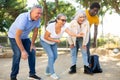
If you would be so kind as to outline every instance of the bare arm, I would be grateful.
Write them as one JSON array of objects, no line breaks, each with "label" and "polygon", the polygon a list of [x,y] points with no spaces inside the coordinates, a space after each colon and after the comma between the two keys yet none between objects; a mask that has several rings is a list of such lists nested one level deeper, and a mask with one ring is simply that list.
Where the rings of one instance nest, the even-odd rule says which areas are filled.
[{"label": "bare arm", "polygon": [[84,33],[82,33],[76,34],[72,32],[67,28],[65,31],[67,33],[71,36],[76,37],[83,37]]},{"label": "bare arm", "polygon": [[34,28],[32,39],[30,50],[31,52],[32,49],[36,50],[36,49],[34,45],[36,39],[38,34],[38,28]]},{"label": "bare arm", "polygon": [[98,25],[94,25],[94,40],[93,47],[96,47],[97,39],[98,27]]},{"label": "bare arm", "polygon": [[21,37],[23,31],[19,29],[17,29],[15,37],[16,42],[21,52],[25,50],[24,48],[20,37]]},{"label": "bare arm", "polygon": [[46,40],[54,42],[58,42],[59,44],[60,40],[51,38],[50,35],[51,33],[46,30],[44,37]]},{"label": "bare arm", "polygon": [[19,29],[17,29],[15,37],[16,42],[21,52],[22,57],[23,59],[27,59],[28,56],[26,51],[23,46],[21,39],[22,38],[20,38],[23,31]]}]

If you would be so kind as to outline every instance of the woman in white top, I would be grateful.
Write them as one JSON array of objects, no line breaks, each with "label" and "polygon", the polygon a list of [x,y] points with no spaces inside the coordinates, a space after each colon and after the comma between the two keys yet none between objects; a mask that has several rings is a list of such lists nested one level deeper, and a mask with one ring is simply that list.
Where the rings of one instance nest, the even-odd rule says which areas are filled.
[{"label": "woman in white top", "polygon": [[42,46],[46,52],[48,56],[48,64],[46,70],[46,75],[50,75],[50,77],[52,77],[54,79],[59,79],[59,78],[55,73],[54,68],[54,64],[56,60],[58,55],[57,52],[57,43],[61,43],[60,42],[59,38],[61,38],[63,33],[66,32],[70,35],[76,37],[82,37],[83,35],[82,33],[78,34],[76,34],[72,32],[70,32],[68,28],[65,26],[66,20],[67,17],[63,14],[58,14],[56,18],[55,22],[48,24],[48,26],[46,28],[45,34],[41,36],[40,41],[40,42]]},{"label": "woman in white top", "polygon": [[78,38],[70,36],[68,37],[68,41],[70,45],[71,51],[72,65],[70,68],[69,74],[70,73],[71,74],[76,73],[76,65],[77,57],[78,49],[81,48],[81,50],[84,66],[84,73],[92,74],[91,68],[90,68],[88,60],[87,51],[86,46],[89,40],[89,33],[90,29],[88,20],[87,19],[84,11],[83,10],[79,10],[75,15],[74,19],[70,22],[69,28],[72,32],[76,33],[76,34],[81,32],[85,34],[84,35],[83,37],[76,37]]}]

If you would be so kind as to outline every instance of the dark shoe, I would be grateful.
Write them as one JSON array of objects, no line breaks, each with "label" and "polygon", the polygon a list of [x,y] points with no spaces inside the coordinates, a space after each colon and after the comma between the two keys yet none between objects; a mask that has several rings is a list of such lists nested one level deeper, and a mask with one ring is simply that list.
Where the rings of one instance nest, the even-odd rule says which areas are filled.
[{"label": "dark shoe", "polygon": [[28,79],[33,80],[42,80],[42,78],[41,78],[36,75],[30,75],[28,78]]},{"label": "dark shoe", "polygon": [[100,70],[99,68],[98,73],[102,73],[103,72],[101,68]]},{"label": "dark shoe", "polygon": [[15,77],[11,77],[11,80],[17,80],[17,78]]},{"label": "dark shoe", "polygon": [[76,73],[76,65],[74,65],[70,67],[70,69],[69,74],[73,74]]},{"label": "dark shoe", "polygon": [[89,66],[85,66],[84,64],[84,73],[87,74],[91,74],[92,75],[93,74],[92,70]]},{"label": "dark shoe", "polygon": [[94,73],[102,73],[103,72],[102,69],[97,69],[92,72]]}]

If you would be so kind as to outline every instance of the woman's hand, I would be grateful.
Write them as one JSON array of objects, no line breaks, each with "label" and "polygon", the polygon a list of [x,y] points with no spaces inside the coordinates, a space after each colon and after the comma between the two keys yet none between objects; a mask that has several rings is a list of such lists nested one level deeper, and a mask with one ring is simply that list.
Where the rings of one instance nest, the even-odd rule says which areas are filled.
[{"label": "woman's hand", "polygon": [[86,45],[82,45],[82,47],[83,49],[87,49]]},{"label": "woman's hand", "polygon": [[78,35],[77,33],[77,37],[83,37],[84,35],[83,31],[82,33],[81,31]]},{"label": "woman's hand", "polygon": [[58,39],[56,39],[55,42],[59,43],[62,42]]},{"label": "woman's hand", "polygon": [[70,48],[73,48],[74,46],[74,44],[72,44],[71,43]]}]

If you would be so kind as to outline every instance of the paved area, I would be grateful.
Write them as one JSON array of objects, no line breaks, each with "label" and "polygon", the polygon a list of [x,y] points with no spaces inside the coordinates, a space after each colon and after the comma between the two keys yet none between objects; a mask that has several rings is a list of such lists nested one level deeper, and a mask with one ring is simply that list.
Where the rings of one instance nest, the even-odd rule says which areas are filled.
[{"label": "paved area", "polygon": [[[65,53],[59,53],[58,59],[57,60],[55,64],[55,69],[56,73],[60,76],[60,80],[120,80],[120,60],[112,58],[108,56],[100,56],[100,63],[103,70],[103,73],[98,73],[91,76],[91,75],[84,74],[83,71],[83,64],[81,55],[79,54],[78,58],[77,67],[77,73],[72,75],[68,74],[69,68],[71,63],[70,59],[71,61],[70,54],[67,52],[63,52]],[[0,80],[10,80],[9,78],[10,70],[11,72],[11,67],[12,59],[10,58],[0,58]],[[36,71],[37,75],[41,76],[44,80],[54,80],[49,77],[50,76],[45,76],[44,74],[47,63],[47,57],[44,52],[44,54],[42,56],[38,56],[36,59]],[[23,60],[21,59],[20,71],[19,72],[18,76],[18,80],[27,80],[28,72],[29,72],[28,67],[27,60]]]}]

